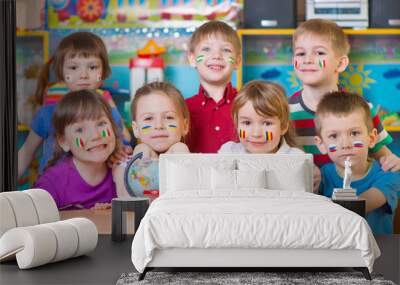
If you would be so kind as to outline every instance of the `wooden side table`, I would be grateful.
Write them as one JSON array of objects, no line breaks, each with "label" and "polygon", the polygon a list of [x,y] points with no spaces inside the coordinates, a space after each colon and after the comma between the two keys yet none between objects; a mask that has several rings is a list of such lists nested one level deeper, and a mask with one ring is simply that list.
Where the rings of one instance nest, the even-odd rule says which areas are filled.
[{"label": "wooden side table", "polygon": [[146,197],[131,197],[127,198],[116,198],[112,199],[112,241],[123,241],[126,237],[127,228],[126,223],[126,212],[134,212],[135,216],[135,232],[137,231],[138,227],[148,208],[150,203],[150,199]]},{"label": "wooden side table", "polygon": [[348,200],[342,200],[332,199],[333,202],[338,204],[345,208],[350,210],[356,213],[365,218],[366,210],[366,200],[364,199],[356,198],[358,199]]}]

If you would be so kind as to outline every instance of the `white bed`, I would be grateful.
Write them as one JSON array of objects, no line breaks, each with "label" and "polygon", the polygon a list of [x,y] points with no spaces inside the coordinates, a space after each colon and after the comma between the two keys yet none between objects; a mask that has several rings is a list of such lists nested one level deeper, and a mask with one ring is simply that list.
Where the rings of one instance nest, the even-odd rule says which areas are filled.
[{"label": "white bed", "polygon": [[380,254],[379,248],[365,219],[319,195],[312,194],[312,155],[258,155],[177,154],[160,156],[160,197],[151,204],[135,235],[132,246],[132,262],[143,278],[147,270],[156,267],[348,267],[360,268],[368,279],[372,270],[374,261]]}]

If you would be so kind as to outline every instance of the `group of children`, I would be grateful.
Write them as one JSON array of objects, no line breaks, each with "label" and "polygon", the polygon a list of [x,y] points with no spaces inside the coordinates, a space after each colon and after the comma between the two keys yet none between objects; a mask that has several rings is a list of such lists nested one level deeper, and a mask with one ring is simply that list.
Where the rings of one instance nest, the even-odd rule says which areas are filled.
[{"label": "group of children", "polygon": [[[344,170],[344,160],[351,158],[353,173],[352,186],[357,189],[357,195],[366,199],[367,219],[373,231],[378,234],[392,233],[393,215],[397,206],[397,192],[400,187],[400,159],[385,146],[391,142],[391,138],[381,125],[375,108],[358,95],[349,93],[338,85],[339,73],[345,70],[349,62],[348,55],[350,47],[346,36],[336,24],[328,20],[314,19],[305,22],[298,27],[293,36],[293,64],[295,72],[303,85],[302,89],[291,96],[288,100],[282,87],[275,83],[258,80],[247,83],[238,93],[231,83],[231,77],[241,60],[241,44],[236,32],[224,22],[211,21],[204,24],[193,33],[189,44],[188,61],[199,73],[200,85],[198,94],[185,100],[179,91],[169,83],[159,82],[150,83],[137,90],[131,105],[132,125],[134,136],[141,141],[133,148],[133,155],[142,151],[144,159],[157,159],[160,153],[283,153],[287,154],[309,152],[315,156],[314,190],[330,198],[333,188],[340,188]],[[33,121],[30,133],[18,156],[19,161],[18,174],[22,174],[32,158],[34,151],[45,140],[41,169],[45,171],[38,180],[36,186],[51,192],[59,208],[77,207],[92,208],[106,208],[112,197],[126,195],[123,180],[124,165],[122,161],[132,154],[132,149],[123,142],[131,140],[122,127],[121,119],[109,94],[98,89],[110,72],[105,48],[100,38],[90,33],[75,33],[64,39],[56,50],[53,62],[58,80],[64,85],[65,93],[57,103],[45,104],[52,87],[45,89],[39,87],[38,103],[42,105]]]}]

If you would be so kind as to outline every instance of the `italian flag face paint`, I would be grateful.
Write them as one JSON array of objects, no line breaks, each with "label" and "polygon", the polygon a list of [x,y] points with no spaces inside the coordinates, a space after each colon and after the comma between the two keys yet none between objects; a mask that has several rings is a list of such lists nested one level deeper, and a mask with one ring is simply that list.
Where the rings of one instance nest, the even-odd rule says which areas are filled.
[{"label": "italian flag face paint", "polygon": [[331,152],[336,152],[337,151],[337,147],[336,144],[329,144],[328,147],[328,151]]},{"label": "italian flag face paint", "polygon": [[84,148],[84,143],[82,139],[77,137],[75,140],[75,142],[76,146],[80,148]]},{"label": "italian flag face paint", "polygon": [[245,131],[241,129],[239,131],[239,138],[244,139],[245,139],[246,135]]},{"label": "italian flag face paint", "polygon": [[177,130],[177,126],[174,124],[169,124],[168,126],[168,130],[175,131]]},{"label": "italian flag face paint", "polygon": [[273,137],[273,136],[272,132],[268,131],[266,131],[265,134],[265,141],[272,141]]},{"label": "italian flag face paint", "polygon": [[107,128],[108,129],[103,129],[101,132],[101,136],[104,138],[111,136],[111,133],[109,129]]},{"label": "italian flag face paint", "polygon": [[319,60],[318,65],[319,63],[319,67],[322,69],[325,68],[326,64],[325,60]]},{"label": "italian flag face paint", "polygon": [[196,57],[196,62],[198,62],[198,63],[203,61],[205,57],[204,55],[200,55]]},{"label": "italian flag face paint", "polygon": [[352,141],[353,147],[358,148],[363,148],[364,147],[364,143],[361,141],[353,141],[353,143]]},{"label": "italian flag face paint", "polygon": [[141,129],[143,133],[147,133],[151,131],[152,127],[153,126],[147,125],[146,125],[141,128]]}]

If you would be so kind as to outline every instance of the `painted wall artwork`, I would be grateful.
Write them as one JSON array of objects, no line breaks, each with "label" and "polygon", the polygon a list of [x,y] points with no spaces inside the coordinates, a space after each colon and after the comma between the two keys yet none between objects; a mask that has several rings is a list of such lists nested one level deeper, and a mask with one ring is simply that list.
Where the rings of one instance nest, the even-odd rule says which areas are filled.
[{"label": "painted wall artwork", "polygon": [[207,20],[222,20],[233,23],[237,23],[240,18],[240,13],[243,7],[243,0],[48,0],[48,28],[103,28],[126,27],[183,27],[192,26]]}]

